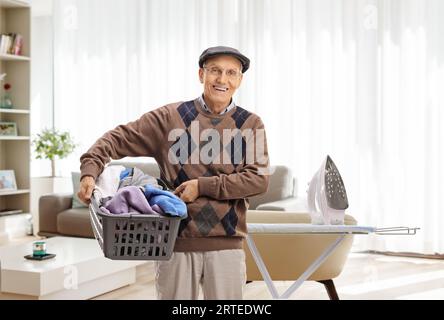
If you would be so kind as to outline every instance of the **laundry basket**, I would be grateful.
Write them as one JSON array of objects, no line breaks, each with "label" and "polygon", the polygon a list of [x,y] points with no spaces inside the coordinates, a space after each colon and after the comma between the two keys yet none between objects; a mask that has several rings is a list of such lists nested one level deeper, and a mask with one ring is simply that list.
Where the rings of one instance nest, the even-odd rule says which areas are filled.
[{"label": "laundry basket", "polygon": [[98,193],[94,190],[89,208],[92,227],[94,233],[105,256],[106,257],[113,260],[168,260],[171,256],[175,243],[181,218],[152,215],[148,215],[137,213],[115,214],[109,214],[102,211],[99,205],[100,202]]}]

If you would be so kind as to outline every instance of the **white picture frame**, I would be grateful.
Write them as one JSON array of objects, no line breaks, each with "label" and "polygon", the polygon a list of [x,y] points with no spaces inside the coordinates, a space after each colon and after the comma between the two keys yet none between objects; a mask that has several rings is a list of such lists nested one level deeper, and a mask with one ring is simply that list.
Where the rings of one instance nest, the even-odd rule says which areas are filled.
[{"label": "white picture frame", "polygon": [[0,192],[13,191],[17,190],[17,186],[15,176],[14,170],[0,170]]}]

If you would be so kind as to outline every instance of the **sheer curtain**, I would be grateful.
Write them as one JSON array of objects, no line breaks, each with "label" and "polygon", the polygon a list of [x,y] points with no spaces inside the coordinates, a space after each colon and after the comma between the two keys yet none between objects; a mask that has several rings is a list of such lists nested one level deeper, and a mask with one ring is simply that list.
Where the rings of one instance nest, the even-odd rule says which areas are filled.
[{"label": "sheer curtain", "polygon": [[437,0],[336,1],[290,0],[223,0],[216,1],[194,0],[62,0],[55,2],[55,126],[69,130],[80,144],[76,154],[64,164],[64,170],[78,170],[78,158],[104,131],[136,118],[145,112],[170,102],[191,99],[199,95],[202,89],[197,76],[197,57],[206,47],[217,45],[235,46],[250,58],[252,63],[235,98],[238,104],[260,115],[266,126],[272,164],[290,165],[299,181],[299,195],[305,195],[307,183],[328,153],[333,158],[345,181],[350,203],[349,213],[361,223],[380,227],[405,225],[422,227],[415,237],[386,236],[357,237],[358,245],[363,249],[416,252],[430,254],[444,252],[444,237],[440,235],[444,223],[442,202],[444,171],[440,165],[443,161],[444,137],[443,124],[444,43],[441,38],[444,33],[444,2]]}]

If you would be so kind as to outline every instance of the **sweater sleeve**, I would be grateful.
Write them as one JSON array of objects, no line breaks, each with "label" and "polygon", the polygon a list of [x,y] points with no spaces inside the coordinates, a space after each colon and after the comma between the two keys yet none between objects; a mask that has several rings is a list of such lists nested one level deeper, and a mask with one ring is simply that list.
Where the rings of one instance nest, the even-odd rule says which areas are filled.
[{"label": "sweater sleeve", "polygon": [[146,113],[136,120],[124,125],[120,125],[113,129],[107,132],[92,145],[80,158],[81,166],[80,165],[81,174],[81,178],[88,175],[96,179],[103,170],[105,165],[112,159],[120,159],[127,156],[132,157],[142,156],[147,157],[156,157],[160,149],[160,145],[167,135],[169,119],[170,115],[167,107],[165,106]]},{"label": "sweater sleeve", "polygon": [[[268,188],[269,178],[269,161],[265,130],[262,122],[259,117],[253,129],[253,133],[254,139],[249,139],[246,144],[255,143],[255,148],[261,143],[263,147],[263,153],[259,159],[257,158],[256,151],[253,163],[244,163],[243,168],[238,172],[230,174],[221,174],[217,176],[205,177],[199,177],[198,180],[199,195],[213,198],[219,200],[239,199],[253,196],[266,192]],[[259,137],[257,129],[261,129],[264,134]]]}]

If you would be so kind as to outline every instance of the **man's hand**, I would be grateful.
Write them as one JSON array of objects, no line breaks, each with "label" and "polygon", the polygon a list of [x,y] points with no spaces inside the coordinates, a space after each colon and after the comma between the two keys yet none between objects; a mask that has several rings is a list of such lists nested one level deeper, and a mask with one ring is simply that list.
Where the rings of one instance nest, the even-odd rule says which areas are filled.
[{"label": "man's hand", "polygon": [[93,177],[89,176],[84,176],[80,182],[80,186],[77,195],[81,201],[89,205],[92,194],[92,192],[95,186],[95,181]]},{"label": "man's hand", "polygon": [[198,196],[199,196],[198,181],[197,179],[193,179],[185,182],[180,185],[175,189],[174,194],[178,196],[185,202],[191,202],[195,201]]}]

